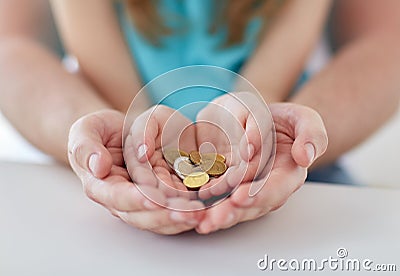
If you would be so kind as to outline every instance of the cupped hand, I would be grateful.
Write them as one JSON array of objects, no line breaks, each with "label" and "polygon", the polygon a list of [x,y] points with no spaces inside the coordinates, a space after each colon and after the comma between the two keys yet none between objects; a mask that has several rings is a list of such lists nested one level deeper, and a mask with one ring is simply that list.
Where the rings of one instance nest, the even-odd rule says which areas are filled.
[{"label": "cupped hand", "polygon": [[[205,216],[196,228],[197,232],[203,234],[209,233],[221,229],[229,228],[238,223],[250,220],[256,219],[272,211],[277,209],[285,203],[291,194],[295,192],[305,181],[307,173],[307,169],[316,159],[324,153],[327,147],[327,134],[322,120],[318,113],[307,107],[289,103],[278,103],[269,105],[275,126],[276,132],[276,153],[271,172],[267,168],[253,181],[241,183],[236,191],[228,198],[212,208],[207,209]],[[263,188],[254,196],[250,196],[249,193],[251,185],[255,185]]]},{"label": "cupped hand", "polygon": [[273,119],[266,105],[258,95],[248,92],[236,92],[227,94],[217,98],[209,104],[198,114],[196,127],[198,144],[210,143],[214,146],[217,153],[223,154],[227,158],[226,162],[229,168],[223,177],[211,181],[207,185],[203,186],[200,192],[201,197],[219,196],[230,192],[241,183],[249,182],[256,178],[266,169],[271,167],[271,159],[274,153],[274,142],[275,134],[273,126]]},{"label": "cupped hand", "polygon": [[[268,154],[262,155],[262,145],[266,145],[266,153],[271,151],[271,126],[267,124],[257,125],[257,132],[251,121],[261,114],[248,113],[229,105],[229,101],[222,101],[220,105],[238,115],[233,123],[214,113],[213,119],[232,127],[228,132],[218,131],[198,125],[193,129],[184,117],[170,118],[178,115],[172,110],[163,106],[156,107],[140,115],[132,126],[130,134],[125,141],[125,152],[132,178],[139,182],[141,191],[131,181],[124,164],[122,149],[122,131],[124,115],[118,112],[107,110],[85,116],[75,123],[71,129],[69,144],[69,156],[72,167],[80,178],[89,197],[109,209],[112,213],[133,226],[162,234],[174,234],[195,228],[198,232],[203,234],[230,227],[240,222],[255,219],[281,206],[294,191],[304,183],[308,167],[324,152],[327,146],[327,136],[321,119],[317,113],[309,108],[293,104],[283,103],[270,105],[270,109],[276,129],[276,154],[272,169],[269,175],[269,165],[272,160]],[[176,179],[171,170],[162,157],[163,140],[168,142],[170,135],[180,137],[177,147],[189,150],[196,148],[206,141],[212,143],[218,152],[227,156],[227,163],[233,167],[227,174],[226,186],[233,185],[228,180],[232,172],[240,172],[241,164],[246,163],[246,171],[237,190],[228,198],[219,204],[202,212],[178,212],[170,209],[187,210],[195,210],[204,207],[197,201],[193,201],[178,192],[183,189],[180,180]],[[250,186],[254,183],[263,188],[253,197],[249,196]],[[227,137],[232,138],[235,147],[227,147]],[[175,192],[160,187],[160,183],[173,187]],[[209,121],[207,113],[199,113],[199,118]],[[211,194],[222,192],[208,189]],[[174,130],[165,133],[165,129]]]},{"label": "cupped hand", "polygon": [[161,190],[170,197],[180,196],[185,197],[186,188],[174,172],[163,156],[163,150],[170,148],[183,150],[188,152],[196,149],[195,127],[190,120],[183,116],[180,112],[163,105],[158,105],[149,109],[140,115],[133,121],[124,143],[124,155],[128,170],[134,182],[140,186],[149,186],[157,188]]},{"label": "cupped hand", "polygon": [[[174,234],[190,230],[197,226],[202,216],[202,212],[176,212],[159,205],[165,205],[177,209],[194,208],[199,207],[197,202],[191,202],[181,197],[171,197],[156,187],[145,185],[139,190],[131,180],[125,166],[122,148],[122,132],[125,115],[113,110],[104,110],[84,116],[71,127],[68,146],[69,159],[71,166],[83,183],[84,190],[88,197],[107,208],[110,212],[132,226],[162,234]],[[151,200],[142,194],[150,195]]]}]

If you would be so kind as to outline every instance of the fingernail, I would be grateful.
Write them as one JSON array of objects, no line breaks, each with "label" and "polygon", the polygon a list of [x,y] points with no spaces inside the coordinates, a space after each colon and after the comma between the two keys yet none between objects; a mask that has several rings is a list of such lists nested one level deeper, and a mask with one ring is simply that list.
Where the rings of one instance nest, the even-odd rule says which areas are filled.
[{"label": "fingernail", "polygon": [[194,226],[199,224],[199,221],[195,219],[191,219],[185,222],[188,223],[186,224],[193,225]]},{"label": "fingernail", "polygon": [[201,235],[202,234],[208,234],[214,231],[216,227],[209,222],[202,222],[199,228],[200,228]]},{"label": "fingernail", "polygon": [[179,212],[173,211],[175,212],[171,212],[170,218],[175,221],[179,223],[181,223],[183,222],[190,225],[196,225],[200,222],[194,218],[191,218],[189,219],[185,217],[183,212]]},{"label": "fingernail", "polygon": [[139,160],[145,156],[147,152],[148,148],[146,144],[141,144],[143,145],[139,146],[138,151],[138,158]]},{"label": "fingernail", "polygon": [[254,153],[254,146],[251,144],[249,144],[248,147],[248,158],[250,161],[253,157]]},{"label": "fingernail", "polygon": [[231,225],[233,222],[235,218],[234,214],[230,213],[229,213],[225,221],[225,225]]},{"label": "fingernail", "polygon": [[255,199],[254,197],[248,197],[247,199],[243,201],[243,206],[250,206],[254,203]]},{"label": "fingernail", "polygon": [[307,143],[306,145],[305,143],[306,154],[307,152],[307,157],[309,161],[309,165],[312,165],[310,164],[314,161],[315,155],[315,151],[314,147],[311,143]]},{"label": "fingernail", "polygon": [[234,167],[229,167],[225,175],[226,177],[227,182],[229,186],[229,187],[234,188],[240,184],[240,179],[241,181],[240,175],[239,177],[237,172],[236,172],[238,169]]},{"label": "fingernail", "polygon": [[185,221],[185,219],[182,213],[180,212],[173,211],[172,213],[171,211],[170,218],[173,220],[177,222],[181,222]]},{"label": "fingernail", "polygon": [[146,209],[150,210],[154,210],[158,208],[158,206],[149,200],[144,200],[143,205]]},{"label": "fingernail", "polygon": [[97,168],[97,167],[99,156],[98,154],[92,154],[89,159],[89,168],[92,174],[94,174]]}]

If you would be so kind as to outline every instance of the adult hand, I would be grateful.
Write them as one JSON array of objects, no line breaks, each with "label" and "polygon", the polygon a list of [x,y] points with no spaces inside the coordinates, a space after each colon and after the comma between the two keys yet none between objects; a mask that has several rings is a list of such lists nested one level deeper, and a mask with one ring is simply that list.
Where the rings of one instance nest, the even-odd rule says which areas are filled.
[{"label": "adult hand", "polygon": [[82,117],[72,126],[70,131],[68,148],[71,167],[82,181],[85,192],[91,199],[107,208],[113,214],[132,226],[161,234],[174,234],[189,230],[197,226],[202,214],[198,212],[177,212],[164,208],[145,197],[142,192],[151,195],[151,199],[162,205],[172,206],[177,209],[186,208],[188,204],[198,204],[186,201],[181,198],[169,197],[159,189],[150,185],[143,186],[141,192],[131,180],[125,167],[122,150],[122,133],[124,118],[124,114],[111,110],[104,110]]},{"label": "adult hand", "polygon": [[[253,181],[246,183],[241,183],[237,190],[228,198],[219,204],[211,208],[207,209],[205,217],[196,228],[197,232],[203,234],[209,233],[221,229],[229,228],[238,223],[245,221],[256,219],[272,211],[277,209],[285,203],[291,194],[295,192],[305,181],[307,173],[307,168],[320,156],[324,153],[327,147],[327,135],[323,122],[318,113],[307,107],[289,103],[270,104],[270,110],[272,114],[276,130],[276,154],[272,169],[269,175],[267,171],[262,172],[258,178]],[[253,197],[249,196],[250,186],[255,184],[263,188]]]}]

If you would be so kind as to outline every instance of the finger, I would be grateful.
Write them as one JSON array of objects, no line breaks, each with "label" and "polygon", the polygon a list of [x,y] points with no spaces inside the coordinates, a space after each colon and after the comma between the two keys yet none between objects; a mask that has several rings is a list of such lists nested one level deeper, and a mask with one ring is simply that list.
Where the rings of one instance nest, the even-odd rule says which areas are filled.
[{"label": "finger", "polygon": [[158,179],[158,188],[168,197],[176,197],[180,194],[185,195],[185,193],[178,193],[179,191],[183,192],[187,190],[181,181],[177,182],[173,179],[171,174],[170,173],[166,168],[162,167],[155,167],[153,170]]},{"label": "finger", "polygon": [[294,130],[294,141],[292,149],[292,155],[297,164],[303,167],[308,167],[319,157],[326,151],[328,143],[328,139],[325,127],[322,119],[317,112],[310,108],[295,104],[287,103],[283,105],[279,104],[271,105],[271,111],[276,112],[277,116],[277,120],[283,120],[290,122],[291,126]]},{"label": "finger", "polygon": [[159,124],[155,118],[153,114],[156,107],[149,110],[137,117],[132,125],[130,134],[132,138],[130,146],[131,146],[133,150],[137,160],[144,162],[151,157],[155,150],[156,144],[156,139],[159,134],[160,130]]},{"label": "finger", "polygon": [[[113,164],[120,167],[125,167],[125,162],[123,156],[122,145],[117,147],[112,147],[108,146],[106,147],[108,151],[111,155],[112,156]],[[120,137],[121,142],[122,141],[122,137]]]},{"label": "finger", "polygon": [[249,114],[245,124],[245,135],[243,135],[241,140],[239,149],[242,160],[249,161],[254,157],[255,153],[259,151],[261,148],[261,133],[259,127],[256,122],[252,114]]},{"label": "finger", "polygon": [[246,110],[247,115],[245,119],[244,125],[245,129],[245,134],[242,138],[240,142],[240,152],[242,159],[246,161],[250,161],[254,157],[256,153],[262,150],[262,146],[264,141],[272,130],[273,128],[273,122],[272,117],[263,99],[252,93],[244,92],[234,93],[244,106]]},{"label": "finger", "polygon": [[172,235],[177,234],[188,231],[192,229],[197,225],[196,221],[192,222],[193,224],[189,222],[183,223],[178,223],[174,222],[169,218],[169,214],[167,210],[161,210],[157,211],[152,211],[132,213],[122,212],[117,212],[118,217],[126,223],[135,227],[142,230],[145,230],[164,235]]},{"label": "finger", "polygon": [[228,199],[226,199],[217,205],[207,209],[205,216],[198,226],[196,227],[196,231],[200,234],[208,234],[223,228],[224,226],[231,225],[237,220],[236,208],[232,205]]},{"label": "finger", "polygon": [[[264,214],[284,204],[290,196],[292,194],[304,183],[307,173],[306,169],[295,165],[290,169],[279,169],[273,170],[262,189],[253,197],[249,196],[248,191],[250,184],[240,185],[236,191],[231,195],[230,199],[233,205],[240,207],[253,208],[258,208],[260,212]],[[249,213],[241,217],[242,221],[251,219],[255,219]],[[258,181],[266,181],[264,179]]]},{"label": "finger", "polygon": [[173,209],[169,214],[170,219],[175,223],[168,225],[161,226],[159,230],[165,233],[172,232],[182,232],[190,230],[197,226],[204,217],[204,204],[199,201],[194,200],[189,200],[181,198],[173,198],[169,200],[169,204],[168,208]]},{"label": "finger", "polygon": [[164,208],[167,203],[167,199],[165,195],[160,191],[154,187],[142,186],[137,185],[133,184],[133,185],[124,187],[121,185],[116,186],[111,189],[109,198],[111,202],[110,205],[115,209],[119,211],[131,212],[136,211],[159,210]]},{"label": "finger", "polygon": [[105,147],[103,141],[101,134],[104,128],[102,121],[90,115],[82,118],[75,122],[71,128],[69,136],[68,145],[69,160],[74,171],[82,178],[82,174],[89,173],[98,178],[103,178],[109,174],[111,169],[113,160],[111,155]]},{"label": "finger", "polygon": [[231,192],[234,188],[230,187],[227,181],[227,177],[223,176],[220,176],[222,177],[212,179],[206,184],[199,189],[198,195],[200,199],[205,200],[209,199],[214,196],[220,196],[227,193]]},{"label": "finger", "polygon": [[317,112],[309,108],[304,107],[302,110],[299,110],[299,114],[296,121],[295,136],[296,134],[295,140],[293,144],[292,153],[294,160],[300,165],[304,167],[308,167],[319,157],[326,151],[328,143],[328,139],[325,127],[321,117]]},{"label": "finger", "polygon": [[118,175],[122,177],[128,181],[131,182],[131,179],[126,169],[122,167],[117,165],[113,165],[111,169],[110,175]]},{"label": "finger", "polygon": [[171,219],[178,223],[182,222],[186,222],[192,220],[196,220],[198,223],[204,216],[204,211],[205,207],[203,203],[197,200],[191,200],[183,198],[175,198],[168,198],[168,208],[171,212]]},{"label": "finger", "polygon": [[162,192],[153,187],[143,186],[139,187],[120,176],[111,176],[104,180],[100,180],[93,177],[89,177],[85,179],[84,184],[85,192],[89,198],[107,208],[125,212],[160,209],[167,204],[166,198]]},{"label": "finger", "polygon": [[125,141],[124,150],[124,156],[126,164],[127,169],[133,181],[139,185],[145,185],[155,187],[158,185],[158,181],[154,173],[151,165],[147,162],[140,162],[137,157],[137,153],[135,149],[130,145],[134,144],[132,135],[128,135]]},{"label": "finger", "polygon": [[[162,229],[167,230],[171,233],[176,233],[191,229],[198,224],[202,216],[202,212],[187,212],[173,211],[170,209],[164,208],[159,210],[153,211],[131,212],[126,213],[122,212],[118,212],[118,215],[126,222],[140,229],[149,230],[156,232],[163,232]],[[201,203],[192,201],[193,202],[178,198],[169,199],[168,204],[168,208],[185,209],[194,209],[203,208]]]},{"label": "finger", "polygon": [[[243,127],[244,121],[241,108],[243,107],[237,102],[232,103],[229,101],[223,104],[219,103],[218,100],[210,103],[198,113],[196,124],[196,128],[197,142],[199,146],[206,142],[212,144],[217,152],[231,152],[231,147],[238,144],[244,132]],[[231,113],[234,109],[235,114]],[[222,96],[221,98],[226,98],[226,96]],[[226,125],[228,122],[229,126]]]},{"label": "finger", "polygon": [[152,232],[163,235],[174,235],[189,231],[193,229],[194,229],[195,225],[190,225],[183,223],[179,224],[160,227],[155,229],[150,229]]},{"label": "finger", "polygon": [[[150,109],[138,117],[133,124],[131,128],[131,134],[133,138],[133,145],[134,149],[137,153],[137,158],[140,162],[144,162],[151,157],[155,150],[161,146],[161,140],[163,139],[163,145],[166,145],[176,143],[175,147],[179,148],[178,145],[178,138],[185,128],[192,124],[189,120],[177,111],[163,105],[158,105]],[[194,131],[193,126],[191,131]]]},{"label": "finger", "polygon": [[[282,177],[278,175],[271,176],[271,183],[268,181],[262,190],[254,197],[249,197],[248,191],[250,184],[242,184],[230,197],[220,204],[210,209],[205,218],[196,229],[199,233],[205,234],[216,231],[220,229],[227,229],[241,222],[243,222],[256,219],[280,207],[286,202],[290,195],[298,189],[304,181],[298,179],[305,179],[305,168],[299,168],[298,173],[293,174],[284,181],[280,179],[279,184],[276,184],[278,179]],[[299,177],[303,175],[304,177]]]}]

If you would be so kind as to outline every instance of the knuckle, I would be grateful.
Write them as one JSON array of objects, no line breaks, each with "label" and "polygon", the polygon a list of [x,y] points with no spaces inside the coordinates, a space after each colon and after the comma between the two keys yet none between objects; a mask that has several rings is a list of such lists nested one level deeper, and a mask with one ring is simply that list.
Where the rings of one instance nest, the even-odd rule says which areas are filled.
[{"label": "knuckle", "polygon": [[276,211],[277,210],[283,206],[286,202],[286,200],[281,202],[280,202],[273,207],[270,208],[270,212]]},{"label": "knuckle", "polygon": [[124,221],[130,225],[140,230],[145,231],[145,230],[147,231],[151,230],[148,227],[139,221],[135,219],[131,218],[126,218],[128,219],[123,219],[123,221]]},{"label": "knuckle", "polygon": [[260,208],[256,218],[259,218],[268,214],[271,210],[271,208]]},{"label": "knuckle", "polygon": [[148,228],[149,228],[149,230],[157,229],[162,227],[165,224],[162,217],[157,215],[157,216],[154,217],[152,222],[150,224]]},{"label": "knuckle", "polygon": [[99,202],[96,195],[92,189],[90,184],[88,183],[83,183],[83,189],[86,196],[90,199],[96,202]]},{"label": "knuckle", "polygon": [[119,218],[119,217],[116,211],[112,209],[109,209],[110,214],[117,218]]},{"label": "knuckle", "polygon": [[124,205],[127,205],[123,201],[120,196],[121,193],[119,191],[118,186],[114,185],[112,187],[107,194],[107,201],[113,208],[120,209],[126,209]]},{"label": "knuckle", "polygon": [[71,146],[69,151],[70,157],[70,159],[71,163],[75,164],[81,167],[83,167],[84,163],[82,159],[83,147],[85,146],[81,143],[76,143],[72,145]]},{"label": "knuckle", "polygon": [[324,122],[320,114],[315,110],[308,107],[304,107],[308,109],[312,116],[314,116],[319,121],[321,128],[316,132],[315,137],[314,135],[316,141],[322,146],[327,145],[328,141],[328,135],[325,126]]},{"label": "knuckle", "polygon": [[88,163],[87,165],[88,159],[87,161],[88,156],[85,156],[85,152],[87,152],[87,148],[93,146],[93,140],[87,137],[83,137],[78,141],[73,142],[73,140],[69,145],[68,153],[69,155],[69,159],[71,163],[75,165],[75,164],[82,168],[86,170],[88,170]]},{"label": "knuckle", "polygon": [[278,209],[284,205],[287,201],[290,195],[291,194],[287,194],[279,193],[280,194],[275,194],[271,199],[266,205],[264,209],[266,212],[267,213],[274,211]]},{"label": "knuckle", "polygon": [[291,195],[286,195],[283,197],[278,199],[269,206],[268,207],[268,212],[271,212],[276,210],[282,207],[288,200],[290,196]]},{"label": "knuckle", "polygon": [[317,153],[321,154],[325,152],[327,148],[328,144],[328,137],[327,133],[324,128],[324,130],[321,130],[316,133],[315,134],[313,138],[315,142],[316,146],[316,149]]},{"label": "knuckle", "polygon": [[86,178],[82,181],[83,185],[83,189],[86,196],[93,201],[97,203],[106,207],[108,207],[104,199],[101,195],[101,193],[100,191],[96,191],[96,187],[95,183],[92,182],[95,180],[91,180]]},{"label": "knuckle", "polygon": [[76,133],[80,132],[84,124],[84,122],[87,117],[85,116],[84,116],[75,121],[71,126],[69,132],[69,137],[72,138],[73,138]]},{"label": "knuckle", "polygon": [[176,235],[182,232],[187,231],[186,229],[181,229],[169,228],[164,230],[160,230],[158,234],[167,235],[171,236]]},{"label": "knuckle", "polygon": [[295,188],[296,189],[297,189],[303,185],[307,177],[308,173],[306,169],[301,169],[299,173],[299,175],[297,183],[295,182],[296,183]]}]

